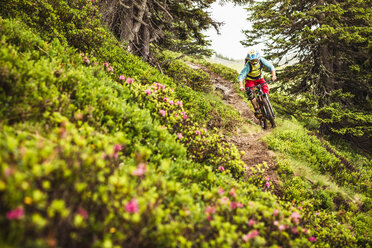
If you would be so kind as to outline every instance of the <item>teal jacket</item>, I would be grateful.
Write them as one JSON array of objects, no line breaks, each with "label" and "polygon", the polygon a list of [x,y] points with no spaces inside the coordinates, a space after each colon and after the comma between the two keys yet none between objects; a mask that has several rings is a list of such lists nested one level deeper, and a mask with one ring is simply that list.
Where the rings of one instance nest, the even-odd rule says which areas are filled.
[{"label": "teal jacket", "polygon": [[[247,76],[251,70],[251,67],[249,63],[247,62],[245,66],[241,72],[240,73],[238,79],[239,82],[244,80]],[[268,61],[265,59],[261,57],[260,60],[260,61],[264,67],[266,67],[270,72],[275,71],[275,69],[273,65]]]}]

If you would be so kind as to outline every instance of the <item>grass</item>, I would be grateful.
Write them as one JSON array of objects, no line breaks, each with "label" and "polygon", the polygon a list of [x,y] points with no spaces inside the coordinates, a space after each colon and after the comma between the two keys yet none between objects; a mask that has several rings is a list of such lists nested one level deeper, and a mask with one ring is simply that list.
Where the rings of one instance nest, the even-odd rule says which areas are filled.
[{"label": "grass", "polygon": [[[364,195],[361,195],[353,189],[347,186],[342,186],[338,184],[330,173],[328,172],[323,173],[316,169],[314,167],[311,162],[307,161],[303,158],[299,158],[296,156],[292,156],[289,151],[291,148],[287,146],[287,147],[277,149],[277,147],[272,147],[278,155],[277,157],[278,163],[286,164],[293,173],[294,177],[300,178],[304,181],[306,185],[313,188],[315,187],[323,189],[328,191],[330,195],[336,195],[340,196],[348,202],[360,205]],[[273,132],[265,136],[263,140],[270,142],[276,135],[280,135],[280,133],[284,133],[290,130],[303,130],[302,126],[297,122],[292,120],[292,121],[285,120],[283,121],[279,119],[277,122],[277,126]],[[282,177],[283,182],[289,179],[288,178]],[[308,145],[305,140],[304,142],[305,146]],[[306,140],[307,136],[302,138]],[[291,137],[288,137],[287,140],[291,139]],[[285,138],[282,142],[286,142]],[[299,134],[303,136],[305,134]],[[295,133],[300,133],[300,131]]]},{"label": "grass", "polygon": [[239,73],[244,67],[244,62],[243,60],[239,61],[235,61],[223,60],[225,59],[214,57],[216,58],[211,59],[207,59],[208,62],[213,63],[221,64],[225,66],[235,70]]}]

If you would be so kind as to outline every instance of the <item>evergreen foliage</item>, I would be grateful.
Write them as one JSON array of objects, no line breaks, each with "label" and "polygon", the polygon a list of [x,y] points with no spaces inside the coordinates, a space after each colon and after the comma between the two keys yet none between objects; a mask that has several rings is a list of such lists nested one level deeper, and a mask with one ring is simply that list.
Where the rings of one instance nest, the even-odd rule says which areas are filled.
[{"label": "evergreen foliage", "polygon": [[268,0],[251,3],[249,10],[250,14],[248,19],[254,23],[252,30],[245,31],[247,39],[241,43],[248,46],[263,42],[267,45],[268,58],[277,59],[283,62],[293,64],[283,68],[279,76],[283,85],[287,87],[286,93],[295,94],[306,92],[316,96],[322,133],[327,134],[340,135],[370,151],[372,135],[370,129],[372,104],[370,99],[372,78],[371,65],[371,1],[367,0],[363,1],[350,0],[334,1],[323,0],[319,1],[297,1]]},{"label": "evergreen foliage", "polygon": [[[239,150],[224,139],[217,127],[228,127],[211,121],[217,112],[224,123],[233,123],[239,119],[238,115],[222,104],[221,99],[183,85],[172,78],[162,74],[139,58],[126,52],[123,48],[101,25],[96,11],[91,15],[92,23],[84,23],[87,14],[96,9],[91,1],[60,1],[44,0],[36,2],[20,0],[2,3],[0,22],[0,194],[0,247],[280,247],[328,247],[366,247],[371,244],[370,234],[370,200],[362,198],[360,206],[347,202],[339,204],[348,214],[336,213],[332,206],[333,194],[329,191],[319,196],[300,194],[306,192],[306,183],[282,164],[279,169],[291,179],[287,185],[294,185],[284,192],[288,199],[280,199],[262,182],[271,180],[263,177],[264,166],[257,165],[255,169],[245,168]],[[274,139],[288,140],[288,155],[309,154],[309,150],[299,151],[298,143],[320,146],[317,140],[300,131],[276,134]],[[334,169],[333,164],[340,165],[337,158],[321,147],[314,147],[315,155],[304,161],[317,170],[323,165],[313,160],[319,159]],[[355,188],[363,194],[368,193],[369,180],[358,183]],[[233,75],[231,71],[220,66],[209,65],[229,77]],[[353,181],[342,174],[336,177],[339,184],[347,184]],[[251,179],[246,179],[247,170],[256,171]],[[277,141],[272,148],[286,152]],[[370,167],[363,165],[366,173],[359,178],[370,175]],[[84,25],[74,26],[75,21]]]},{"label": "evergreen foliage", "polygon": [[221,24],[215,21],[211,18],[210,13],[206,11],[214,1],[209,1],[201,0],[192,2],[183,0],[161,2],[161,1],[152,0],[132,1],[110,0],[108,1],[99,1],[100,10],[103,21],[110,29],[122,42],[127,44],[128,49],[133,53],[142,57],[147,61],[152,61],[151,46],[154,46],[162,50],[166,49],[187,54],[207,55],[210,56],[213,52],[207,48],[210,42],[202,32],[213,26],[217,31]]}]

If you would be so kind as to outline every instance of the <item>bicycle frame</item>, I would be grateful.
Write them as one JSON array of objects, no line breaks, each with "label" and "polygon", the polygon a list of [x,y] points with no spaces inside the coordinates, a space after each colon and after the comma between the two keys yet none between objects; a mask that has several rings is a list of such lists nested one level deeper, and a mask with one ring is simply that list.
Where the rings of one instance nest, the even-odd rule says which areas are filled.
[{"label": "bicycle frame", "polygon": [[265,82],[265,83],[254,86],[254,92],[257,103],[262,116],[259,120],[260,124],[263,129],[267,129],[267,120],[269,120],[271,124],[272,128],[276,126],[275,121],[275,115],[270,102],[268,94],[263,93],[262,86],[264,84],[268,82]]}]

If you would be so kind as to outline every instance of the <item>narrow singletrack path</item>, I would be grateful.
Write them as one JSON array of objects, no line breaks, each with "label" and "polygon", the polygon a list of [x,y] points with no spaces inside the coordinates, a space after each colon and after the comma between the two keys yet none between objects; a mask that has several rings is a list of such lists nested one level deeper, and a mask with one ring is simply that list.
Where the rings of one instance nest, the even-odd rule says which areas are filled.
[{"label": "narrow singletrack path", "polygon": [[[262,141],[262,137],[272,130],[264,130],[255,128],[254,130],[242,131],[241,129],[237,129],[234,135],[225,138],[226,140],[236,145],[239,151],[244,151],[242,159],[249,168],[260,164],[267,164],[268,167],[265,172],[265,177],[269,177],[271,182],[274,186],[274,193],[280,196],[280,186],[279,179],[275,170],[276,166],[274,156],[276,154],[268,149],[267,144]],[[214,88],[222,93],[223,99],[225,103],[235,108],[241,115],[243,119],[247,119],[258,125],[258,121],[249,107],[247,102],[244,101],[237,93],[232,82],[223,78],[219,75],[211,71],[203,65],[187,62],[193,69],[201,69],[210,74],[210,75]],[[249,169],[247,171],[247,176],[249,176]]]}]

